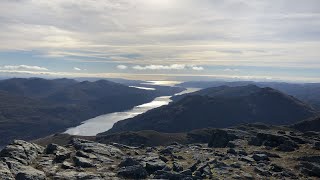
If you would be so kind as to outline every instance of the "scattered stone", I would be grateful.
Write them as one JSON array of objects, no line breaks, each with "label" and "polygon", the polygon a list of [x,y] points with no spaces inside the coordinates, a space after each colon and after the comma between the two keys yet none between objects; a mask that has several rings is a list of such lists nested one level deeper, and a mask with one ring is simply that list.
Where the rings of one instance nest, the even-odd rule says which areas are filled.
[{"label": "scattered stone", "polygon": [[97,155],[97,154],[106,156],[111,157],[123,157],[124,155],[124,154],[121,150],[116,147],[112,145],[107,145],[99,143],[92,141],[75,138],[71,141],[71,144],[78,150],[83,150],[84,152],[91,153]]},{"label": "scattered stone", "polygon": [[171,147],[166,147],[166,148],[160,151],[159,153],[163,155],[172,155],[173,153],[173,148]]},{"label": "scattered stone", "polygon": [[256,161],[269,161],[270,160],[268,156],[265,154],[255,154],[251,157]]},{"label": "scattered stone", "polygon": [[60,163],[69,158],[70,158],[70,156],[71,152],[65,148],[56,144],[50,143],[52,144],[47,145],[46,150],[45,148],[45,153],[47,154],[51,154],[55,155],[55,157],[54,161],[58,163]]},{"label": "scattered stone", "polygon": [[235,149],[231,148],[227,150],[227,153],[230,154],[236,155],[237,153]]},{"label": "scattered stone", "polygon": [[314,143],[314,149],[319,150],[320,150],[320,142],[318,141]]},{"label": "scattered stone", "polygon": [[126,158],[122,161],[120,163],[118,166],[119,167],[126,167],[130,166],[139,165],[139,164],[140,163],[132,158],[128,157]]},{"label": "scattered stone", "polygon": [[299,169],[300,167],[301,172],[307,175],[312,176],[320,177],[320,156],[304,156],[297,159],[300,161],[301,161],[298,166]]},{"label": "scattered stone", "polygon": [[146,169],[148,173],[152,173],[158,170],[161,170],[165,168],[166,167],[166,163],[165,163],[162,161],[157,161],[153,162],[147,162],[145,166],[145,170]]},{"label": "scattered stone", "polygon": [[16,176],[16,180],[45,180],[46,178],[45,174],[44,173],[44,172],[38,170],[33,168],[30,166],[25,166]]},{"label": "scattered stone", "polygon": [[91,159],[97,159],[97,156],[93,154],[84,152],[85,151],[80,150],[76,152],[76,154],[77,156]]},{"label": "scattered stone", "polygon": [[302,136],[309,137],[319,136],[319,133],[314,131],[306,131],[308,132],[304,132],[302,135]]},{"label": "scattered stone", "polygon": [[50,144],[48,144],[45,150],[45,153],[48,154],[56,154],[54,153],[58,151],[58,149],[60,149],[59,145],[52,143]]},{"label": "scattered stone", "polygon": [[67,171],[62,171],[64,172],[60,172],[56,173],[54,177],[52,178],[55,180],[90,180],[98,180],[102,179],[101,176],[95,173],[89,172],[85,172]]},{"label": "scattered stone", "polygon": [[195,171],[193,174],[194,176],[201,177],[202,175],[203,174],[199,171]]},{"label": "scattered stone", "polygon": [[299,165],[301,172],[309,176],[313,176],[320,177],[320,165],[315,163],[309,162],[301,162]]},{"label": "scattered stone", "polygon": [[295,143],[291,141],[285,141],[284,143],[279,145],[277,149],[277,150],[285,152],[289,152],[294,151],[298,148],[300,147]]},{"label": "scattered stone", "polygon": [[237,162],[235,162],[231,164],[230,167],[237,168],[241,168],[241,164]]},{"label": "scattered stone", "polygon": [[278,154],[272,153],[265,151],[254,151],[253,154],[264,154],[268,156],[268,157],[275,158],[281,158]]},{"label": "scattered stone", "polygon": [[190,177],[190,176],[179,173],[173,172],[171,172],[159,170],[154,173],[154,176],[155,174],[154,179],[161,179],[176,180],[185,179],[189,177]]},{"label": "scattered stone", "polygon": [[285,169],[284,168],[276,164],[271,164],[270,166],[270,170],[274,172],[281,172]]},{"label": "scattered stone", "polygon": [[2,180],[14,180],[14,178],[8,167],[4,162],[0,161],[0,177],[4,179]]},{"label": "scattered stone", "polygon": [[230,134],[226,131],[221,129],[217,129],[213,132],[208,144],[208,147],[219,148],[225,148],[229,142],[230,141],[237,139],[237,136],[233,134]]},{"label": "scattered stone", "polygon": [[250,174],[248,173],[243,173],[242,175],[245,179],[252,180],[255,178]]},{"label": "scattered stone", "polygon": [[272,175],[268,170],[263,169],[259,167],[255,167],[254,170],[254,171],[263,176],[267,176],[268,177]]},{"label": "scattered stone", "polygon": [[[69,145],[64,146],[60,146],[56,144],[49,144],[46,148],[30,143],[23,141],[16,141],[4,148],[0,153],[0,179],[8,180],[12,180],[19,176],[20,179],[51,179],[55,180],[114,179],[173,179],[183,180],[206,179],[306,179],[320,178],[320,156],[317,150],[320,140],[318,136],[307,137],[297,133],[294,137],[290,134],[277,133],[278,129],[273,129],[270,125],[270,129],[258,131],[253,127],[249,128],[250,131],[244,133],[237,129],[207,130],[207,138],[215,146],[222,146],[229,147],[224,149],[216,148],[209,148],[204,144],[195,144],[183,145],[176,143],[169,146],[143,147],[131,147],[124,145],[114,144],[108,145],[77,138],[71,141]],[[245,143],[248,139],[255,140],[261,147],[257,147],[249,146]],[[230,138],[215,139],[226,133],[236,139],[231,141]],[[287,151],[298,150],[299,144],[307,141],[309,144],[301,145],[299,151],[291,153],[286,153]],[[290,166],[284,163],[278,164],[279,160],[273,158],[282,158],[281,161],[285,162],[290,159]],[[302,152],[306,154],[310,152],[313,156],[296,157]],[[298,164],[297,169],[293,169],[291,163]],[[275,153],[275,149],[283,152]],[[190,164],[191,168],[184,168]],[[210,132],[214,132],[212,136]],[[243,173],[250,172],[251,174]]]},{"label": "scattered stone", "polygon": [[56,156],[54,160],[56,162],[60,163],[67,159],[71,158],[70,157],[71,152],[67,150],[65,151],[60,151],[56,152]]},{"label": "scattered stone", "polygon": [[74,169],[73,165],[70,163],[65,161],[65,162],[62,163],[61,167],[64,169]]},{"label": "scattered stone", "polygon": [[118,170],[117,175],[124,178],[133,179],[143,179],[147,178],[148,174],[146,170],[140,165],[133,165],[135,166],[122,167],[122,168]]},{"label": "scattered stone", "polygon": [[240,157],[239,160],[244,162],[251,163],[255,162],[256,161],[252,158],[248,156],[243,156],[245,157]]},{"label": "scattered stone", "polygon": [[151,147],[147,147],[146,150],[147,153],[153,152],[153,148]]},{"label": "scattered stone", "polygon": [[247,156],[248,155],[247,152],[241,149],[242,150],[238,150],[238,155]]},{"label": "scattered stone", "polygon": [[[180,163],[174,162],[172,168],[173,171],[178,172],[183,171],[183,167],[179,164]],[[190,170],[190,172],[191,172],[191,171]]]},{"label": "scattered stone", "polygon": [[229,143],[228,141],[227,147],[231,148],[235,148],[236,146],[236,144],[235,143],[230,141]]},{"label": "scattered stone", "polygon": [[75,163],[75,165],[79,167],[86,168],[95,167],[94,163],[89,159],[81,157],[75,156],[73,159]]},{"label": "scattered stone", "polygon": [[196,171],[197,167],[201,162],[199,159],[198,161],[193,164],[189,169],[193,172]]},{"label": "scattered stone", "polygon": [[159,159],[166,163],[167,162],[169,161],[166,157],[162,156],[159,156]]},{"label": "scattered stone", "polygon": [[181,170],[180,174],[187,175],[187,176],[191,176],[192,175],[192,171],[189,169],[186,170],[182,171]]},{"label": "scattered stone", "polygon": [[260,146],[264,145],[264,146],[273,148],[277,146],[277,150],[287,152],[293,151],[297,148],[299,147],[296,143],[292,141],[288,138],[282,135],[278,135],[267,133],[259,133],[255,136],[257,137],[252,137],[248,143],[249,145]]},{"label": "scattered stone", "polygon": [[11,158],[16,160],[24,165],[29,165],[37,158],[39,154],[43,153],[44,149],[44,148],[38,145],[24,141],[20,140],[15,140],[14,142],[4,148],[0,153],[0,157],[2,157]]}]

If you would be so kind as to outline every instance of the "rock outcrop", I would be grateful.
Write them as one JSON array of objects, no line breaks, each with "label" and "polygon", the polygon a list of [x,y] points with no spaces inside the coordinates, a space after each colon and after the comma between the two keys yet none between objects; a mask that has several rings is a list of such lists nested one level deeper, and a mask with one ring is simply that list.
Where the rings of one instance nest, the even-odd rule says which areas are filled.
[{"label": "rock outcrop", "polygon": [[[59,145],[52,143],[44,147],[28,142],[17,140],[3,149],[0,154],[0,179],[9,180],[46,180],[52,179],[56,180],[111,179],[167,179],[172,180],[227,179],[320,179],[320,150],[313,147],[319,142],[320,138],[313,133],[307,133],[294,132],[290,129],[267,126],[249,125],[227,129],[215,129],[210,131],[206,128],[202,134],[199,129],[196,135],[211,133],[206,144],[202,142],[207,138],[199,138],[199,143],[195,142],[188,144],[183,144],[175,142],[168,145],[150,146],[139,146],[135,147],[117,143],[104,144],[93,141],[75,138],[65,145]],[[294,144],[293,149],[283,151],[280,147]]]}]

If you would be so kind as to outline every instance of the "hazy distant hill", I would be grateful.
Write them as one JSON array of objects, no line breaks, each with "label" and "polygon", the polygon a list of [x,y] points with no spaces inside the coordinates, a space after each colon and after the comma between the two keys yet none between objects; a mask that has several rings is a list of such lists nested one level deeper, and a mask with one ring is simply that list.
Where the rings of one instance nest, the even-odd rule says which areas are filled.
[{"label": "hazy distant hill", "polygon": [[243,86],[251,84],[254,84],[260,87],[270,87],[274,89],[278,90],[282,92],[293,96],[311,105],[318,110],[320,110],[320,83],[295,83],[273,82],[264,82],[242,81],[229,82],[223,81],[188,81],[190,82],[186,82],[179,84],[179,86],[184,87],[206,88],[212,87],[225,86]]},{"label": "hazy distant hill", "polygon": [[130,87],[120,84],[104,80],[89,82],[88,81],[80,82],[68,79],[63,79],[49,80],[37,78],[32,78],[28,79],[10,79],[0,81],[0,145],[8,143],[11,139],[29,139],[36,138],[57,132],[69,127],[74,126],[87,119],[106,113],[126,110],[138,105],[151,101],[157,96],[180,92],[182,88],[169,87],[164,90],[149,91]]},{"label": "hazy distant hill", "polygon": [[182,132],[202,128],[212,127],[219,128],[232,126],[243,123],[247,123],[260,122],[273,125],[290,124],[313,116],[317,113],[313,108],[292,97],[270,88],[262,88],[252,85],[241,87],[221,87],[206,89],[200,91],[184,97],[178,101],[147,112],[130,119],[124,120],[117,123],[114,126],[109,132],[133,131],[144,130],[154,130],[164,132]]},{"label": "hazy distant hill", "polygon": [[38,78],[28,78],[30,79],[22,78],[12,78],[14,79],[10,79],[2,80],[0,82],[0,90],[8,92],[12,94],[15,94],[23,96],[32,97],[41,97],[46,96],[58,90],[71,85],[77,83],[77,81],[70,79],[58,79],[50,80]]}]

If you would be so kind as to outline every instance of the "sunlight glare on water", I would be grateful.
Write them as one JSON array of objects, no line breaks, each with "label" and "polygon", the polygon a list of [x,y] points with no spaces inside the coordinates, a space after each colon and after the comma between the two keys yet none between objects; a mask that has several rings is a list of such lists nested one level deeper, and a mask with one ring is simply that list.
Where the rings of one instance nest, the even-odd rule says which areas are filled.
[{"label": "sunlight glare on water", "polygon": [[[152,101],[151,102],[136,106],[133,109],[121,112],[110,113],[93,118],[83,122],[82,124],[76,127],[70,128],[65,132],[72,135],[93,136],[97,135],[99,133],[104,132],[112,128],[113,124],[121,120],[122,120],[134,117],[147,111],[161,106],[169,104],[171,101],[171,96],[162,96],[157,98],[156,98]],[[177,95],[193,92],[200,89],[192,88],[190,88],[180,93],[175,94]]]}]

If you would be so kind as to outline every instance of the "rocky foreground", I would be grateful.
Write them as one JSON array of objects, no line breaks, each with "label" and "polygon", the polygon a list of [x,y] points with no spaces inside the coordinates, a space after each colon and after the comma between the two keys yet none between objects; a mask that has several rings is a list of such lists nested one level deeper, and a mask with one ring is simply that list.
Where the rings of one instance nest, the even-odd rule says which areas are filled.
[{"label": "rocky foreground", "polygon": [[[25,180],[62,179],[156,179],[185,180],[200,179],[320,179],[320,138],[319,133],[313,132],[302,133],[284,128],[271,128],[267,126],[240,126],[232,129],[213,129],[209,138],[209,142],[205,144],[201,143],[185,144],[175,143],[165,146],[155,146],[151,147],[141,146],[137,147],[114,143],[103,144],[98,142],[75,138],[66,145],[61,146],[52,143],[44,147],[33,143],[17,140],[3,149],[0,154],[0,179],[8,180],[12,179]],[[201,139],[206,137],[197,137]]]}]

